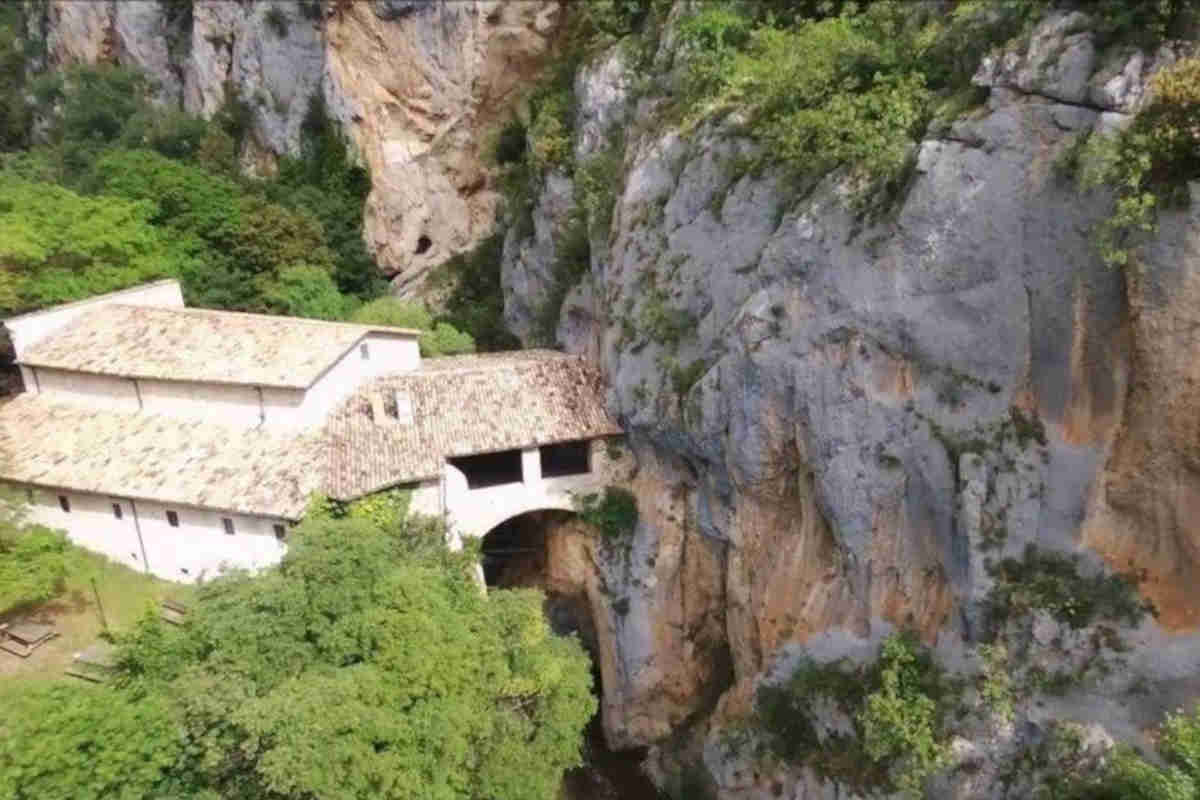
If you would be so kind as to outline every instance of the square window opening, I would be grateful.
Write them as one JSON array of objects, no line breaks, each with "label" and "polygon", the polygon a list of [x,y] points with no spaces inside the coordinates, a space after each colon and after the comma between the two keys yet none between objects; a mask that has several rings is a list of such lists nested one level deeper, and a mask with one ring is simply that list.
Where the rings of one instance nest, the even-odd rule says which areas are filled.
[{"label": "square window opening", "polygon": [[68,497],[63,495],[59,495],[58,499],[61,510],[69,513],[71,510],[70,502]]},{"label": "square window opening", "polygon": [[113,515],[115,519],[120,520],[123,518],[123,509],[119,503],[112,503],[112,509]]},{"label": "square window opening", "polygon": [[274,524],[273,527],[274,534],[276,539],[281,541],[285,539],[286,535],[286,527],[282,524]]},{"label": "square window opening", "polygon": [[222,518],[222,523],[225,535],[231,535],[231,536],[235,534],[234,521],[230,518]]},{"label": "square window opening", "polygon": [[169,509],[166,513],[166,517],[168,524],[172,527],[179,527],[179,518],[177,512]]},{"label": "square window opening", "polygon": [[469,489],[474,489],[523,482],[521,450],[509,450],[493,453],[489,453],[449,459],[450,463],[464,473]]},{"label": "square window opening", "polygon": [[590,474],[590,442],[585,440],[547,445],[540,447],[539,452],[542,477],[559,477]]}]

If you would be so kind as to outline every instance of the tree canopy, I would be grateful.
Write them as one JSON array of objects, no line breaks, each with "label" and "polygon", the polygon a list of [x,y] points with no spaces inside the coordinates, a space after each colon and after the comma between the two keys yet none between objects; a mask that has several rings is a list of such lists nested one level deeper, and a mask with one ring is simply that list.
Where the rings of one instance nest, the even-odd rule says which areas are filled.
[{"label": "tree canopy", "polygon": [[183,629],[168,627],[151,615],[121,641],[119,679],[112,689],[64,686],[21,695],[18,712],[0,724],[0,798],[142,798],[159,797],[376,799],[421,797],[436,800],[554,800],[564,770],[580,762],[581,731],[596,708],[588,659],[577,640],[551,634],[542,612],[540,593],[530,590],[481,592],[469,557],[446,550],[439,526],[427,521],[400,521],[397,514],[314,514],[296,529],[282,564],[255,577],[239,573],[204,584]]}]

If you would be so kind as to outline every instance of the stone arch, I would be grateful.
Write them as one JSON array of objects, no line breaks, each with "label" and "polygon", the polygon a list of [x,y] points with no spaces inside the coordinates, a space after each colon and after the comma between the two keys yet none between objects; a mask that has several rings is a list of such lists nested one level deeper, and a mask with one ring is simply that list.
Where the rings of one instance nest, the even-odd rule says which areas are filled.
[{"label": "stone arch", "polygon": [[486,584],[490,586],[537,586],[543,589],[548,565],[547,530],[575,516],[575,512],[569,508],[543,507],[526,510],[507,516],[482,534],[480,545],[480,563]]}]

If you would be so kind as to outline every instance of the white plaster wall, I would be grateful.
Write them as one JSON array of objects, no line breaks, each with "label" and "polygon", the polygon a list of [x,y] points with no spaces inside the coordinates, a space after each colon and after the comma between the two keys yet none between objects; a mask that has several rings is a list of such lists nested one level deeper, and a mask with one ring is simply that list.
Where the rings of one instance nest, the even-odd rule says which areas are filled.
[{"label": "white plaster wall", "polygon": [[412,336],[372,332],[367,334],[365,341],[368,345],[370,357],[363,365],[365,369],[364,375],[372,377],[396,372],[409,371],[419,368],[420,362],[419,345],[416,337]]},{"label": "white plaster wall", "polygon": [[141,393],[142,411],[179,417],[209,419],[226,424],[254,426],[260,424],[262,411],[258,392],[254,386],[190,382],[150,380],[138,379],[137,383]]},{"label": "white plaster wall", "polygon": [[[72,542],[89,550],[100,553],[117,562],[138,570],[144,570],[145,566],[130,502],[124,499],[89,494],[62,492],[45,489],[33,489],[33,498],[30,504],[29,521],[52,528],[64,530]],[[59,494],[67,495],[70,503],[71,512],[62,512],[58,499]],[[114,502],[122,506],[122,519],[117,521],[112,509]]]},{"label": "white plaster wall", "polygon": [[[340,358],[337,363],[308,389],[297,415],[297,423],[308,426],[319,426],[334,407],[364,382],[376,376],[415,369],[419,364],[419,348],[416,337],[370,333]],[[364,342],[368,348],[368,359],[362,359],[360,346]]]},{"label": "white plaster wall", "polygon": [[[72,542],[136,569],[146,569],[158,577],[179,582],[191,582],[216,576],[228,568],[258,569],[278,563],[287,546],[275,538],[273,524],[287,524],[285,520],[161,504],[148,501],[37,488],[31,506],[30,521],[66,531]],[[235,535],[225,534],[222,523],[223,516],[234,520]],[[179,527],[170,527],[166,517],[168,508],[179,514]],[[68,496],[71,512],[63,512],[58,504],[58,494]],[[112,503],[121,503],[124,518],[116,520],[112,510]],[[140,526],[141,543],[137,540]]]},{"label": "white plaster wall", "polygon": [[180,284],[174,280],[166,280],[127,289],[10,318],[4,321],[4,326],[8,329],[17,361],[20,361],[26,349],[48,334],[64,326],[82,314],[104,305],[115,303],[170,307],[180,307],[184,305]]},{"label": "white plaster wall", "polygon": [[605,485],[604,477],[595,473],[542,480],[539,469],[538,475],[526,474],[526,481],[472,490],[468,488],[465,475],[453,465],[447,464],[445,470],[447,525],[456,536],[482,536],[507,519],[525,512],[546,509],[574,510],[573,494],[596,491]]},{"label": "white plaster wall", "polygon": [[441,517],[443,512],[440,481],[426,481],[418,484],[413,490],[409,507],[409,513],[427,516]]},{"label": "white plaster wall", "polygon": [[[159,577],[181,582],[190,582],[215,577],[228,568],[255,570],[278,563],[286,549],[285,544],[274,537],[272,524],[287,524],[282,520],[183,507],[176,507],[137,500],[136,505],[150,571]],[[222,517],[233,518],[236,533],[232,536],[223,532]],[[175,510],[179,516],[179,528],[171,527],[166,518],[167,509]]]},{"label": "white plaster wall", "polygon": [[306,392],[302,390],[265,387],[262,390],[262,400],[265,411],[266,425],[297,426],[304,422],[303,412],[303,404]]},{"label": "white plaster wall", "polygon": [[92,407],[134,411],[139,409],[137,390],[132,379],[64,370],[41,368],[33,368],[36,373],[36,387],[26,386],[27,390],[36,390],[39,386],[41,393],[51,396],[56,400],[80,404]]}]

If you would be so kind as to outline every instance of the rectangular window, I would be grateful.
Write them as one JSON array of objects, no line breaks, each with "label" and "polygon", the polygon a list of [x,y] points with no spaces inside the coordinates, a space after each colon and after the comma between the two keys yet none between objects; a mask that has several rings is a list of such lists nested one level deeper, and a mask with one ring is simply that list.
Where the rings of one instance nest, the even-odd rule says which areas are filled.
[{"label": "rectangular window", "polygon": [[121,505],[118,503],[113,503],[112,506],[113,515],[115,519],[120,520],[123,518],[123,511]]},{"label": "rectangular window", "polygon": [[522,471],[521,450],[516,450],[503,451],[448,459],[450,463],[462,472],[466,478],[469,489],[475,489],[520,482],[523,478]]},{"label": "rectangular window", "polygon": [[169,509],[166,513],[166,517],[168,524],[172,527],[179,527],[179,520],[177,512]]},{"label": "rectangular window", "polygon": [[590,470],[590,441],[575,441],[542,446],[539,450],[542,477],[559,477],[588,474]]},{"label": "rectangular window", "polygon": [[274,524],[273,527],[274,534],[277,539],[281,541],[285,539],[286,535],[286,527],[282,524]]},{"label": "rectangular window", "polygon": [[225,534],[230,535],[234,535],[235,532],[233,520],[230,518],[222,518],[222,523],[224,530]]},{"label": "rectangular window", "polygon": [[362,360],[369,360],[369,349],[367,343],[362,343],[360,346],[360,353]]},{"label": "rectangular window", "polygon": [[70,504],[68,497],[63,495],[59,495],[58,498],[59,504],[62,510],[69,513],[71,509]]}]

